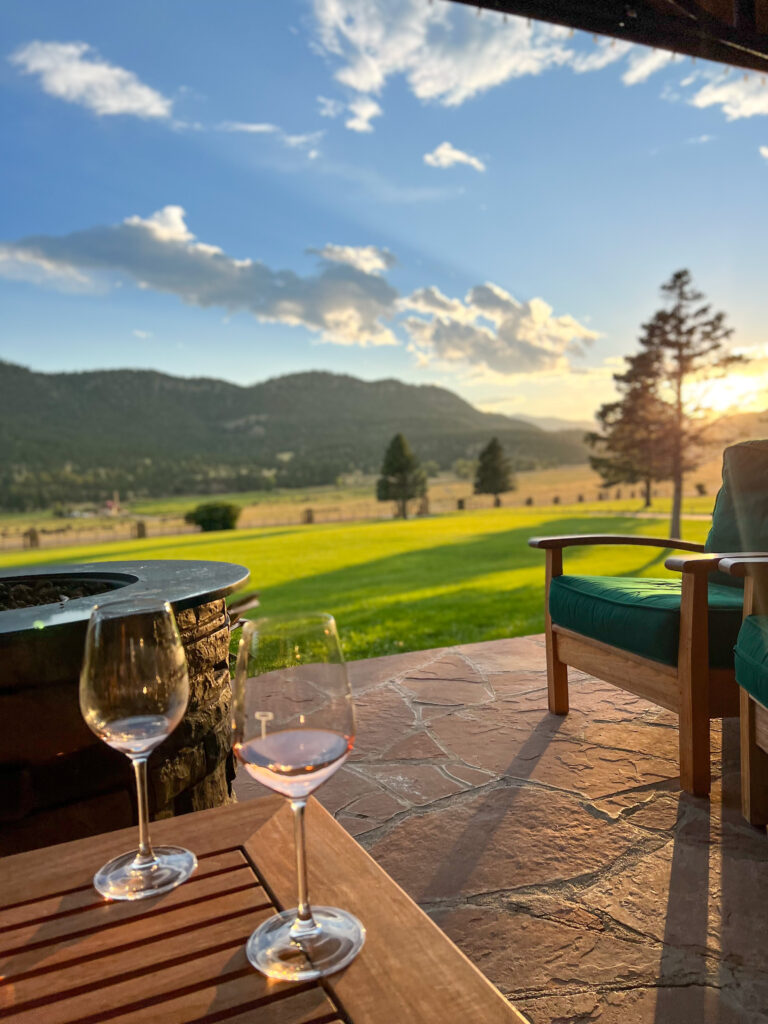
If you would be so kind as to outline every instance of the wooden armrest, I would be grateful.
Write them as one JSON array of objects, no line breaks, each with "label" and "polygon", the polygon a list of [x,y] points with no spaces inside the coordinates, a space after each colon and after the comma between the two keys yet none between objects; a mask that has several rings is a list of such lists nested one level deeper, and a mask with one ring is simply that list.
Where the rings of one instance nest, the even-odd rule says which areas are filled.
[{"label": "wooden armrest", "polygon": [[706,553],[695,557],[685,556],[671,556],[665,560],[665,567],[671,570],[683,573],[708,573],[714,571],[718,568],[721,555]]},{"label": "wooden armrest", "polygon": [[752,574],[750,570],[761,571],[768,571],[768,553],[762,552],[755,553],[743,553],[721,556],[717,568],[728,574],[739,577],[745,577]]},{"label": "wooden armrest", "polygon": [[703,544],[685,541],[677,538],[657,538],[640,535],[623,535],[605,534],[603,535],[567,535],[543,537],[533,537],[528,540],[529,546],[539,549],[561,549],[565,547],[584,545],[619,545],[650,546],[665,549],[673,549],[697,552],[704,552]]}]

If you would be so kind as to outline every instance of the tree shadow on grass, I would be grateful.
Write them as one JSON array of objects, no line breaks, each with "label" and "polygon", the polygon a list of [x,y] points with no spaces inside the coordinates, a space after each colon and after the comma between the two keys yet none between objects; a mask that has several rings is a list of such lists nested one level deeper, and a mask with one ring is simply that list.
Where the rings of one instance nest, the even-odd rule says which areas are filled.
[{"label": "tree shadow on grass", "polygon": [[[349,655],[355,657],[484,640],[543,630],[544,567],[542,553],[527,546],[532,529],[526,526],[391,555],[262,588],[260,615],[313,607],[326,609],[337,615]],[[539,569],[538,582],[501,589],[496,586],[482,587],[480,579],[503,571]],[[560,519],[538,524],[538,533],[569,533],[584,525],[584,519]],[[637,575],[664,558],[661,553],[656,559],[622,570],[622,575]],[[374,644],[360,651],[353,638],[357,629],[364,629]],[[598,572],[612,574],[603,554],[597,556]],[[638,531],[643,524],[615,521],[624,530]],[[581,570],[590,556],[585,547],[578,562]],[[384,629],[390,634],[377,642],[376,635]],[[259,586],[257,570],[251,580]],[[421,595],[419,591],[445,591]],[[634,549],[626,558],[636,557]]]}]

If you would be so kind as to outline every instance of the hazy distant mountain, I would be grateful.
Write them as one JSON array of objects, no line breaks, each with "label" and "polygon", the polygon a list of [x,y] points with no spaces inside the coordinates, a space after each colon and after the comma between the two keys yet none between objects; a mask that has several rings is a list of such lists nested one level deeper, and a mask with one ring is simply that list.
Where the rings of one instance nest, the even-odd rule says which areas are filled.
[{"label": "hazy distant mountain", "polygon": [[571,420],[554,417],[539,417],[520,414],[517,414],[515,418],[534,425],[545,431],[552,432],[556,432],[566,430],[578,430],[584,432],[595,430],[596,425],[594,421],[586,420]]},{"label": "hazy distant mountain", "polygon": [[45,374],[0,361],[0,506],[31,507],[56,501],[95,500],[118,488],[121,493],[154,494],[243,490],[277,482],[290,486],[332,482],[339,474],[353,470],[378,471],[385,446],[395,432],[402,431],[423,460],[433,460],[446,469],[459,457],[475,456],[492,435],[497,435],[518,468],[581,462],[586,458],[581,429],[547,433],[531,423],[479,411],[450,391],[433,386],[413,386],[392,379],[373,382],[322,372],[292,374],[245,388],[212,378],[182,379],[150,371],[127,370]]}]

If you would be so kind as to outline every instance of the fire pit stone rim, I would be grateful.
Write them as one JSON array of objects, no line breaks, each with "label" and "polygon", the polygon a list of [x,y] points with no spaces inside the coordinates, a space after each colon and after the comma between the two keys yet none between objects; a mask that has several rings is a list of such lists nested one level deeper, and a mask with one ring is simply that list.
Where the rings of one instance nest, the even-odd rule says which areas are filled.
[{"label": "fire pit stone rim", "polygon": [[214,561],[156,559],[145,560],[47,564],[0,570],[0,582],[18,581],[57,576],[124,583],[114,589],[98,595],[73,599],[61,604],[50,604],[0,611],[0,641],[40,630],[87,622],[94,604],[129,598],[134,594],[143,598],[153,595],[168,601],[178,611],[226,596],[246,584],[250,574],[248,569],[238,564]]}]

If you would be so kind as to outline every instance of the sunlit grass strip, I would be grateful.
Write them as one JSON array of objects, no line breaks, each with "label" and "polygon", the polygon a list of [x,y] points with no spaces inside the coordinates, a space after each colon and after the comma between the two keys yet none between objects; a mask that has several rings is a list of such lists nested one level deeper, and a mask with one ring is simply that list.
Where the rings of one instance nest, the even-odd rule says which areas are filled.
[{"label": "sunlit grass strip", "polygon": [[[337,616],[347,657],[356,658],[539,632],[543,629],[543,558],[525,543],[530,535],[553,533],[627,533],[665,536],[665,519],[594,516],[575,508],[544,509],[502,509],[460,513],[413,520],[269,528],[132,541],[49,550],[8,552],[3,561],[6,567],[58,562],[119,560],[133,558],[177,558],[223,560],[245,564],[251,571],[251,587],[260,591],[262,612],[316,609],[333,612]],[[663,553],[650,548],[594,548],[566,551],[566,573],[664,575]],[[686,539],[703,540],[709,527],[706,521],[688,520],[685,525]]]}]

